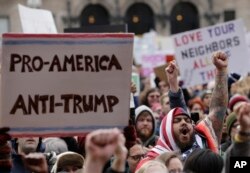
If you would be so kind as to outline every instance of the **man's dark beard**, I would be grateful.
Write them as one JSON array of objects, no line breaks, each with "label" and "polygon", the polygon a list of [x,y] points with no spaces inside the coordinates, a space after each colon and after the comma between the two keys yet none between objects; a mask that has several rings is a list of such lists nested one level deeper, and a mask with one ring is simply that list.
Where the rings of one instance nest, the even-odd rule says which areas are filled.
[{"label": "man's dark beard", "polygon": [[174,138],[177,139],[175,141],[178,147],[180,148],[181,152],[184,152],[192,147],[194,142],[195,142],[195,134],[193,133],[191,137],[191,140],[187,143],[184,144],[179,141],[178,138]]}]

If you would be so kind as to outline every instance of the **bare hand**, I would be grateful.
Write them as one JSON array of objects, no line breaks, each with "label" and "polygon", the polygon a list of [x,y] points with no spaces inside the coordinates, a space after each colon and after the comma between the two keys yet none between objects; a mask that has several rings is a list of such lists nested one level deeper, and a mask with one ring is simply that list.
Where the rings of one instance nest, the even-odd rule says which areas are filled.
[{"label": "bare hand", "polygon": [[166,76],[167,76],[170,87],[170,90],[174,92],[177,92],[179,88],[178,85],[178,78],[177,80],[179,70],[177,65],[176,62],[177,61],[171,61],[168,65],[165,70]]},{"label": "bare hand", "polygon": [[91,159],[92,160],[98,161],[104,164],[108,161],[115,152],[119,144],[119,135],[122,133],[117,129],[102,129],[94,131],[87,135],[86,142],[86,146],[85,146],[87,154],[87,157]]},{"label": "bare hand", "polygon": [[223,52],[216,52],[212,54],[212,59],[213,63],[216,67],[218,70],[223,70],[227,68],[228,66],[228,59],[227,55]]},{"label": "bare hand", "polygon": [[235,112],[236,112],[237,118],[239,122],[241,129],[239,130],[246,132],[250,132],[250,103],[244,103],[246,102],[242,103],[241,104],[238,108],[237,108]]},{"label": "bare hand", "polygon": [[29,171],[39,173],[48,173],[48,167],[45,156],[43,155],[45,154],[39,153],[30,153],[30,154],[22,156],[23,162],[25,166]]},{"label": "bare hand", "polygon": [[128,152],[126,147],[125,146],[125,138],[123,134],[119,134],[118,139],[118,144],[116,149],[115,150],[114,155],[118,158],[126,159],[127,155],[127,151]]}]

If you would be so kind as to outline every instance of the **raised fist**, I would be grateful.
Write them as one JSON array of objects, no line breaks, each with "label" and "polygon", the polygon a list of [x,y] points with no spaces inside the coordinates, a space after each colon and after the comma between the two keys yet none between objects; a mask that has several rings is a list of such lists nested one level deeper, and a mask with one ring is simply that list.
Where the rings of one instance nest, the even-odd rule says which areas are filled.
[{"label": "raised fist", "polygon": [[212,59],[213,63],[216,67],[218,70],[222,70],[227,69],[228,65],[228,58],[226,54],[222,52],[216,52],[212,54]]}]

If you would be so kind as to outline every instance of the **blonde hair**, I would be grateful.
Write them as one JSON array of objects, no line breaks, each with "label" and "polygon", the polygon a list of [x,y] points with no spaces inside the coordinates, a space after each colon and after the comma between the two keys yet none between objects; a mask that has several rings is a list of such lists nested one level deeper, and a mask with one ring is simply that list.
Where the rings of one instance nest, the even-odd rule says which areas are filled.
[{"label": "blonde hair", "polygon": [[167,168],[162,162],[155,160],[152,160],[148,161],[141,166],[135,173],[145,173],[147,169],[150,169],[148,168],[155,166],[153,167],[158,166],[164,169],[165,171],[165,173],[168,173],[168,169]]},{"label": "blonde hair", "polygon": [[244,95],[247,96],[250,94],[250,76],[247,76],[243,78],[236,82],[232,84],[232,88],[230,92],[233,92],[231,93],[232,95],[237,93],[238,94]]},{"label": "blonde hair", "polygon": [[177,158],[182,162],[181,156],[179,152],[174,152],[175,151],[171,152],[166,152],[162,154],[161,154],[154,159],[161,162],[164,164],[165,164],[166,167],[170,166],[169,165],[170,160],[174,158]]}]

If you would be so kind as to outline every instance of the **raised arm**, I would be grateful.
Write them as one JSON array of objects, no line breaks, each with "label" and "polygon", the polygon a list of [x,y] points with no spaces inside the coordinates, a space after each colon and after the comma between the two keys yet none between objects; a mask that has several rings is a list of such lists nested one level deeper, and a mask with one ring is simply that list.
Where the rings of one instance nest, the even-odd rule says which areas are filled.
[{"label": "raised arm", "polygon": [[178,67],[176,63],[176,61],[171,61],[169,65],[167,66],[165,70],[167,78],[168,78],[168,81],[170,88],[168,95],[169,93],[170,104],[170,108],[172,109],[176,107],[181,107],[186,110],[187,110],[187,108],[182,91],[178,84],[178,78],[177,80],[178,74]]},{"label": "raised arm", "polygon": [[115,155],[115,159],[112,165],[112,169],[115,171],[119,172],[123,172],[125,169],[125,163],[127,151],[124,145],[125,141],[124,137],[123,137],[121,132],[117,129],[100,129],[92,132],[87,136],[85,150],[86,148],[86,155],[84,173],[91,173],[93,172],[98,173],[102,173],[104,166],[109,159],[110,159],[113,154]]},{"label": "raised arm", "polygon": [[222,131],[223,124],[223,120],[226,114],[226,111],[228,103],[228,93],[227,80],[227,76],[228,58],[225,53],[221,52],[214,52],[212,56],[212,60],[214,65],[215,65],[217,71],[215,81],[215,87],[213,91],[213,92],[209,109],[209,114],[208,116],[212,123],[212,126],[214,130],[216,136],[218,140],[218,143],[220,143]]}]

